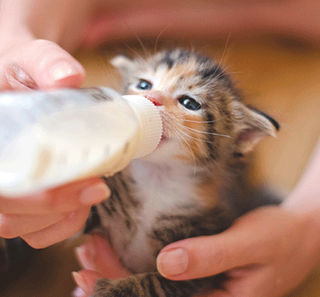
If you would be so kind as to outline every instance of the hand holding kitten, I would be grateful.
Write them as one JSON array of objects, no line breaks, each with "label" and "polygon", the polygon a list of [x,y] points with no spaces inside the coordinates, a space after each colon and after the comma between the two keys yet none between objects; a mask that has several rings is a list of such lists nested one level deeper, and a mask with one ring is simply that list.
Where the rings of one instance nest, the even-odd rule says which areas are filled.
[{"label": "hand holding kitten", "polygon": [[[201,297],[278,297],[290,291],[303,281],[313,268],[320,263],[320,242],[318,237],[320,222],[318,216],[320,208],[319,202],[320,188],[316,182],[319,178],[320,158],[320,142],[308,168],[295,190],[280,207],[272,206],[259,208],[241,217],[227,230],[217,235],[192,238],[176,242],[162,249],[157,259],[157,266],[160,273],[167,278],[174,280],[194,279],[217,274],[226,271],[229,278],[224,284],[224,288]],[[85,244],[77,250],[77,256],[84,270],[74,276],[76,282],[79,287],[75,291],[75,297],[87,297],[92,293],[96,280],[103,277],[111,279],[124,277],[130,274],[121,265],[106,241],[101,236],[93,235],[87,237]]]},{"label": "hand holding kitten", "polygon": [[[189,239],[174,243],[164,248],[158,259],[158,269],[166,277],[176,280],[198,278],[212,275],[226,271],[229,278],[224,284],[224,289],[215,291],[202,297],[279,297],[291,290],[304,279],[311,270],[319,261],[319,244],[315,244],[314,237],[317,233],[310,221],[304,219],[280,207],[265,207],[253,211],[240,218],[230,229],[218,235]],[[92,292],[97,279],[104,277],[109,279],[125,277],[129,274],[121,266],[105,240],[94,234],[78,251],[78,256],[84,269],[74,276],[76,283],[83,291],[78,288],[75,292],[75,297],[88,297]],[[173,258],[165,262],[163,254],[177,247],[187,250],[188,264],[175,264],[174,260],[181,260],[181,257]],[[182,266],[186,267],[186,272],[175,275]]]}]

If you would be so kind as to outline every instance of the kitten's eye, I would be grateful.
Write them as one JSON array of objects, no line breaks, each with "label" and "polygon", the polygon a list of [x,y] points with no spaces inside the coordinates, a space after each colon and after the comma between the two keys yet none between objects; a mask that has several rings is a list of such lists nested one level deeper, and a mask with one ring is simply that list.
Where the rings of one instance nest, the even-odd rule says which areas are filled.
[{"label": "kitten's eye", "polygon": [[146,80],[144,80],[140,79],[140,80],[136,87],[139,89],[144,90],[151,90],[152,88],[152,83]]},{"label": "kitten's eye", "polygon": [[197,102],[197,101],[190,97],[185,95],[182,96],[178,98],[179,103],[183,105],[187,109],[195,111],[200,109],[201,108],[201,104]]}]

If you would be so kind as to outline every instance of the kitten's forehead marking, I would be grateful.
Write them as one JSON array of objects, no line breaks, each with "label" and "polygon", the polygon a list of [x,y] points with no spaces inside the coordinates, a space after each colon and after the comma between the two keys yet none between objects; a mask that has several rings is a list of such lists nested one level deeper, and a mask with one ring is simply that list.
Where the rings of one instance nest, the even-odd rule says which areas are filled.
[{"label": "kitten's forehead marking", "polygon": [[161,89],[165,89],[173,95],[184,94],[187,90],[195,89],[197,85],[200,85],[201,81],[197,74],[197,63],[193,60],[188,60],[184,63],[176,63],[169,68],[167,64],[159,64],[155,71],[154,75],[157,79],[157,87]]},{"label": "kitten's forehead marking", "polygon": [[169,70],[178,64],[187,66],[185,67],[191,66],[201,78],[201,80],[212,79],[217,78],[217,79],[221,78],[225,78],[225,74],[220,65],[205,56],[199,55],[195,53],[179,49],[171,52],[165,52],[155,59],[159,59],[158,63],[156,63],[156,67],[160,65],[166,65],[168,70]]}]

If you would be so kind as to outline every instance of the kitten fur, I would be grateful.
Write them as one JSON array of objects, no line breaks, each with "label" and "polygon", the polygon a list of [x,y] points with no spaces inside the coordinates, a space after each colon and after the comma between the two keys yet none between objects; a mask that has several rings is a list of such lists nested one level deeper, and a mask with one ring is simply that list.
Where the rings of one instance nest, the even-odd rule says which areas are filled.
[{"label": "kitten fur", "polygon": [[122,75],[124,83],[123,94],[139,94],[145,96],[156,104],[162,115],[164,130],[164,136],[156,151],[142,159],[132,161],[126,169],[112,177],[105,179],[112,192],[111,197],[93,209],[87,225],[87,231],[97,229],[105,233],[123,265],[133,273],[131,277],[115,280],[102,279],[97,281],[93,297],[118,297],[122,296],[141,297],[190,297],[213,288],[218,288],[224,279],[223,275],[188,281],[172,281],[164,278],[156,271],[156,256],[163,247],[172,242],[191,237],[215,234],[223,231],[230,226],[237,217],[253,208],[263,205],[277,203],[277,199],[268,193],[251,188],[245,179],[247,155],[262,138],[269,135],[274,136],[279,128],[277,122],[265,114],[242,103],[240,96],[229,77],[217,63],[206,57],[191,51],[178,49],[156,53],[144,59],[140,57],[133,60],[122,56],[116,57],[112,62]]}]

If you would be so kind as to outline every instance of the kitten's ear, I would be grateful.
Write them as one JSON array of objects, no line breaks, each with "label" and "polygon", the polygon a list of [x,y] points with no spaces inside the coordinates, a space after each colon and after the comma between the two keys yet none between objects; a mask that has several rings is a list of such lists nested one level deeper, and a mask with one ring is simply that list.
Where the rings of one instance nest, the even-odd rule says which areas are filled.
[{"label": "kitten's ear", "polygon": [[270,116],[254,108],[245,105],[237,101],[235,104],[236,105],[234,110],[237,121],[236,130],[236,145],[237,143],[239,153],[244,154],[251,151],[258,142],[263,138],[267,136],[271,136],[276,137],[276,132],[280,129],[280,125]]},{"label": "kitten's ear", "polygon": [[121,74],[124,78],[127,77],[127,76],[133,68],[134,66],[134,61],[127,57],[122,55],[121,55],[114,57],[110,62],[113,66],[119,70]]}]

